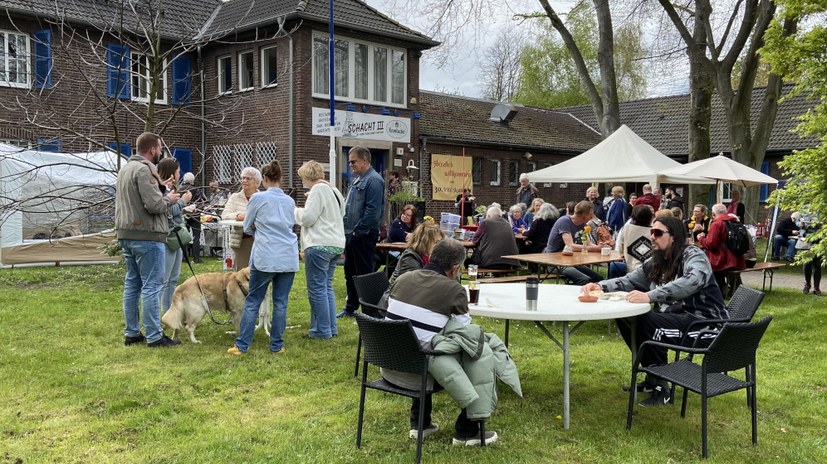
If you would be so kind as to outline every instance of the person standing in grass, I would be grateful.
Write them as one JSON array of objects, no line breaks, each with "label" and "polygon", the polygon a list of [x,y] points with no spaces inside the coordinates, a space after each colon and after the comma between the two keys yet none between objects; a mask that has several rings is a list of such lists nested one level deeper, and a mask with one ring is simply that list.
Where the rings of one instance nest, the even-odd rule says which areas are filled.
[{"label": "person standing in grass", "polygon": [[338,334],[336,320],[337,311],[333,283],[337,259],[344,252],[345,240],[343,221],[344,209],[344,200],[340,192],[324,180],[324,170],[321,164],[315,161],[307,161],[297,171],[305,188],[310,189],[303,208],[295,208],[295,222],[301,226],[301,242],[304,255],[307,288],[311,314],[308,338],[328,339]]},{"label": "person standing in grass", "polygon": [[[161,180],[156,169],[163,151],[161,137],[147,131],[138,137],[136,143],[137,154],[132,156],[118,174],[116,186],[115,213],[116,234],[126,266],[123,299],[123,309],[125,321],[124,344],[128,346],[146,341],[149,347],[166,347],[180,344],[180,340],[173,340],[164,335],[160,322],[160,296],[164,278],[166,241],[169,230],[167,219],[170,206],[178,202],[181,196],[173,190],[173,184],[169,179]],[[140,331],[141,318],[147,335]]]},{"label": "person standing in grass", "polygon": [[[164,312],[170,308],[174,291],[177,285],[180,274],[180,269],[183,256],[183,247],[178,247],[174,250],[170,249],[169,246],[165,246],[165,270],[161,295],[161,310]],[[192,194],[191,190],[182,194],[178,202],[170,205],[168,216],[168,226],[171,232],[176,227],[182,228],[184,223],[183,209],[191,199]],[[158,163],[158,174],[163,179],[174,179],[173,185],[176,185],[180,177],[180,167],[178,161],[174,158],[165,158]]]},{"label": "person standing in grass", "polygon": [[[728,313],[724,305],[722,294],[715,280],[710,263],[705,253],[699,248],[686,242],[687,229],[676,217],[669,216],[656,218],[650,229],[652,256],[645,260],[643,264],[625,276],[584,285],[581,291],[585,294],[595,290],[629,292],[625,300],[631,303],[654,303],[653,310],[636,317],[636,334],[634,352],[639,352],[640,344],[647,340],[662,341],[668,343],[679,343],[685,330],[692,322],[702,319],[729,319]],[[670,390],[666,381],[647,377],[642,384],[636,386],[638,392],[651,392],[649,397],[641,402],[641,406],[662,406],[670,401]],[[663,365],[667,363],[667,354],[664,348],[650,347],[642,353],[641,366]],[[626,344],[632,349],[631,325],[624,320],[619,320],[617,325]]]},{"label": "person standing in grass", "polygon": [[262,167],[263,184],[267,190],[253,194],[248,205],[243,224],[244,233],[255,237],[250,260],[250,271],[249,292],[246,297],[238,336],[233,347],[228,349],[229,354],[239,356],[246,353],[252,341],[260,306],[271,283],[273,305],[269,347],[271,352],[280,354],[285,352],[282,339],[286,324],[287,305],[295,274],[299,270],[298,249],[298,240],[292,229],[295,217],[295,201],[284,193],[280,186],[282,171],[279,161],[273,161]]}]

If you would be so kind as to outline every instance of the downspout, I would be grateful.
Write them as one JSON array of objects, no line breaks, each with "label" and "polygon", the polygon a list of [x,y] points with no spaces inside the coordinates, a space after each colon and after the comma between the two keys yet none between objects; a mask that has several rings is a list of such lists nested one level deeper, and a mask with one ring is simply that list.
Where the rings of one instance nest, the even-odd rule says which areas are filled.
[{"label": "downspout", "polygon": [[201,157],[200,164],[201,186],[207,186],[205,167],[206,165],[206,137],[205,114],[205,89],[204,84],[205,78],[204,73],[203,50],[203,45],[198,45],[197,50],[197,54],[199,65],[199,83],[201,99],[200,104],[200,117]]},{"label": "downspout", "polygon": [[294,178],[294,93],[293,70],[293,56],[294,50],[292,33],[285,31],[284,27],[286,20],[286,16],[282,16],[277,19],[278,29],[276,36],[280,36],[283,32],[288,38],[288,130],[288,184],[289,188],[293,188]]}]

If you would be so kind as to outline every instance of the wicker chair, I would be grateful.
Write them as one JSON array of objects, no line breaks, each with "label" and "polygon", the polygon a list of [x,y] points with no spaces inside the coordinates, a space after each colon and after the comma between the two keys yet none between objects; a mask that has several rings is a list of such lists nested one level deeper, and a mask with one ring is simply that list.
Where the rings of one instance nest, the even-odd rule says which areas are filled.
[{"label": "wicker chair", "polygon": [[[355,317],[365,348],[362,372],[356,443],[357,448],[361,448],[361,442],[365,400],[367,388],[403,396],[421,399],[417,426],[418,434],[417,439],[416,464],[421,462],[425,397],[437,390],[427,388],[429,358],[439,353],[422,348],[409,320],[382,320],[356,313]],[[421,385],[419,390],[410,390],[398,387],[381,378],[368,382],[367,377],[369,363],[381,368],[421,375]],[[482,441],[480,446],[485,446],[485,436],[484,423],[480,422],[480,426]]]},{"label": "wicker chair", "polygon": [[[743,286],[739,286],[727,306],[730,319],[707,319],[694,321],[686,329],[680,343],[681,346],[708,346],[718,333],[718,329],[700,330],[697,329],[730,322],[751,322],[766,293]],[[670,402],[674,403],[675,393],[675,385],[671,389]],[[674,361],[679,361],[680,351],[676,351]],[[698,341],[699,333],[703,333],[702,338]],[[689,354],[690,361],[693,356]]]},{"label": "wicker chair", "polygon": [[[376,318],[384,318],[384,309],[379,307],[378,304],[382,296],[389,286],[387,275],[382,270],[367,274],[354,276],[354,283],[362,310],[364,313]],[[357,344],[357,349],[354,372],[354,377],[358,377],[362,340],[360,334]]]},{"label": "wicker chair", "polygon": [[[708,348],[684,347],[653,341],[647,341],[642,344],[633,364],[627,418],[627,430],[631,429],[635,392],[635,386],[638,372],[642,372],[654,377],[662,379],[684,388],[681,410],[681,417],[685,417],[688,390],[701,395],[702,433],[702,458],[708,458],[707,417],[707,398],[746,388],[751,413],[752,425],[752,443],[757,445],[757,415],[755,358],[758,345],[772,318],[769,316],[755,323],[725,323]],[[690,357],[668,364],[659,366],[639,367],[642,352],[653,346],[704,355],[701,365],[694,363]],[[745,369],[745,379],[741,380],[724,373]]]}]

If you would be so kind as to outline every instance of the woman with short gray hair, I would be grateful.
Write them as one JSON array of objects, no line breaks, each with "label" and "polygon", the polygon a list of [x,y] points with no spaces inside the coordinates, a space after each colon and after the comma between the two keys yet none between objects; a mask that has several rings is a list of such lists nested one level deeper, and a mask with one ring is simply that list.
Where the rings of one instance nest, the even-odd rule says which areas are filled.
[{"label": "woman with short gray hair", "polygon": [[554,224],[559,217],[559,210],[550,203],[543,203],[536,214],[529,229],[523,233],[525,240],[525,253],[541,253],[546,247],[550,233]]},{"label": "woman with short gray hair", "polygon": [[[248,204],[251,196],[258,191],[262,181],[262,176],[261,171],[253,167],[244,167],[241,172],[241,190],[231,195],[226,203],[221,216],[222,220],[228,220],[243,221],[245,217]],[[233,227],[230,239],[231,248],[235,254],[235,258],[232,263],[233,270],[236,271],[248,266],[253,243],[253,238],[243,233],[240,227]]]}]

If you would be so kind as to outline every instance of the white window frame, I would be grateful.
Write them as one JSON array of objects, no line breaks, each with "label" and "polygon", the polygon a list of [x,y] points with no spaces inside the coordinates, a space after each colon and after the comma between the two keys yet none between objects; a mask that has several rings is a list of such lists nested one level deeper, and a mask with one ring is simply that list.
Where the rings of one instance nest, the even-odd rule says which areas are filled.
[{"label": "white window frame", "polygon": [[[0,86],[19,88],[30,88],[32,77],[32,62],[31,41],[28,35],[14,31],[0,30],[3,38],[3,50],[0,50],[0,54],[2,54],[2,62],[0,66],[2,66],[3,74],[0,80]],[[26,46],[25,55],[22,59],[25,63],[25,82],[11,82],[8,80],[9,58],[7,51],[10,37],[24,37]],[[21,59],[18,52],[17,60]]]},{"label": "white window frame", "polygon": [[[348,72],[348,90],[347,95],[336,95],[334,100],[398,108],[406,108],[408,96],[408,74],[407,61],[408,53],[407,49],[340,36],[335,39],[349,42],[348,51],[349,55]],[[368,64],[367,68],[368,88],[368,99],[355,99],[356,73],[356,64],[355,60],[356,44],[368,45]],[[374,77],[375,73],[374,64],[374,52],[375,48],[383,48],[388,50],[388,58],[386,68],[386,73],[388,80],[385,91],[385,100],[379,100],[374,94]],[[404,64],[402,76],[403,80],[402,86],[403,92],[401,103],[393,103],[393,66],[392,59],[394,52],[402,53]],[[329,69],[317,70],[315,54],[312,62],[312,82],[315,82],[315,78],[318,72],[329,73]],[[327,90],[321,93],[313,91],[312,96],[316,98],[329,99],[329,81]],[[312,44],[320,37],[327,41],[327,36],[320,33],[314,33]],[[317,52],[314,45],[311,52]],[[325,49],[325,53],[329,53],[329,50]]]},{"label": "white window frame", "polygon": [[[239,92],[243,92],[253,90],[255,86],[254,78],[255,74],[254,59],[254,50],[246,50],[237,53],[237,75]],[[246,57],[249,57],[251,70],[252,71],[249,75],[250,79],[249,85],[245,86],[243,77],[246,73],[244,68]]]},{"label": "white window frame", "polygon": [[[151,88],[151,80],[149,62],[150,57],[138,51],[130,51],[130,97],[132,101],[149,103],[149,92]],[[135,90],[135,86],[133,80],[136,76],[133,67],[136,60],[143,60],[143,67],[144,73],[137,76],[142,79],[145,86],[143,90],[148,96],[143,97],[139,96]],[[160,104],[168,104],[168,90],[167,67],[166,59],[164,59],[162,65],[161,79],[162,81],[162,98],[155,97],[155,103]]]},{"label": "white window frame", "polygon": [[501,186],[501,181],[502,175],[501,177],[502,165],[501,160],[497,159],[491,159],[489,166],[497,166],[492,169],[491,176],[491,180],[489,184],[491,186]]},{"label": "white window frame", "polygon": [[[271,45],[273,46],[262,47],[260,50],[260,68],[261,88],[267,88],[276,87],[278,84],[278,54],[277,45]],[[275,82],[268,83],[269,79],[269,70],[267,67],[267,61],[265,58],[266,52],[270,50],[276,50],[276,61],[275,65],[276,77]]]},{"label": "white window frame", "polygon": [[[218,95],[232,94],[232,82],[229,89],[230,90],[223,90],[225,86],[224,66],[222,66],[223,60],[230,60],[230,69],[232,69],[232,55],[223,55],[216,58],[217,71],[217,75]],[[232,72],[230,72],[230,77],[232,80]]]},{"label": "white window frame", "polygon": [[732,190],[732,184],[727,182],[721,182],[722,203],[727,204],[732,201],[731,194]]},{"label": "white window frame", "polygon": [[537,170],[537,162],[535,161],[529,161],[527,162],[526,173],[529,173]]}]

